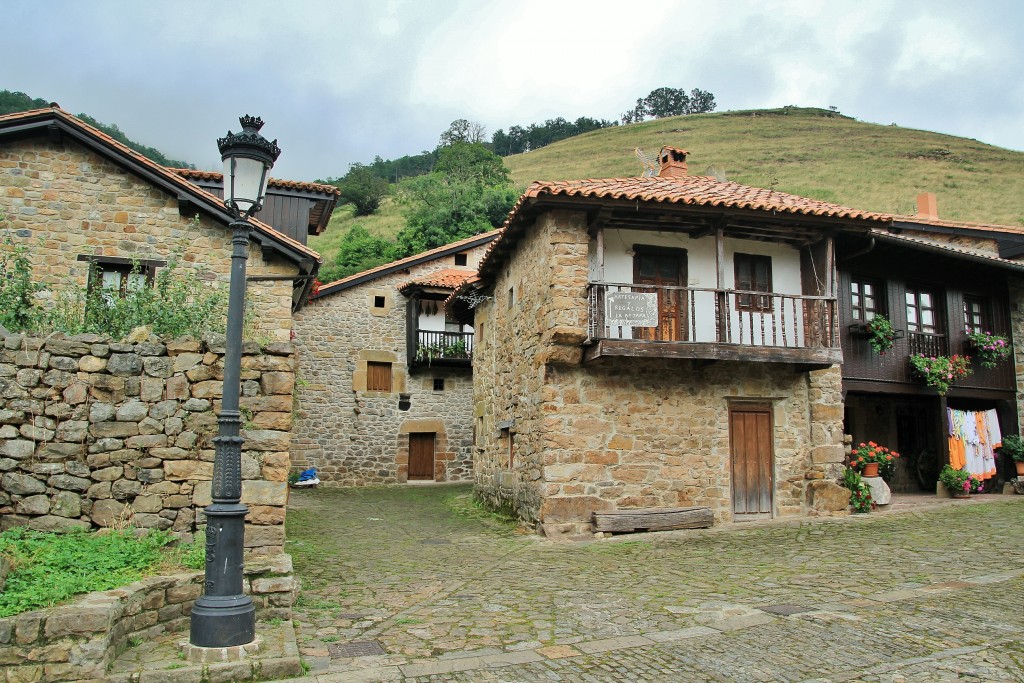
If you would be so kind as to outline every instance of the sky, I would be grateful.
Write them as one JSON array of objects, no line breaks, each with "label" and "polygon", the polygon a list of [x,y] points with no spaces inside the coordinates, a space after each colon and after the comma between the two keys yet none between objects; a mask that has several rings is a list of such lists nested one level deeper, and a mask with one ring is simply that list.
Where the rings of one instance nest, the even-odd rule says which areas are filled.
[{"label": "sky", "polygon": [[238,115],[259,115],[266,123],[262,132],[284,150],[271,174],[284,179],[307,180],[345,175],[350,164],[433,150],[441,133],[458,117],[480,123],[490,132],[561,116],[615,119],[655,87],[698,88],[714,93],[719,111],[784,106],[833,106],[858,120],[954,134],[1014,150],[1024,150],[1024,2],[1013,0],[820,0],[617,1],[597,0],[378,0],[369,1],[0,0],[0,17],[5,57],[0,64],[0,87],[59,103],[63,109],[115,124],[132,139],[207,170],[220,170],[216,139],[239,128]]}]

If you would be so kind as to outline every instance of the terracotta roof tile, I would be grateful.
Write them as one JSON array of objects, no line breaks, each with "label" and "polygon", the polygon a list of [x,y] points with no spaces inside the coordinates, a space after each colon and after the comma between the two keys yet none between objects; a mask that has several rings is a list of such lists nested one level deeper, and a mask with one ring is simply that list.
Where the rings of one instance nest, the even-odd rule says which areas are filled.
[{"label": "terracotta roof tile", "polygon": [[1024,235],[1024,227],[996,224],[948,220],[927,218],[919,216],[902,216],[898,215],[894,217],[895,222],[915,224],[924,226],[945,227],[949,228],[1014,234],[1019,235]]},{"label": "terracotta roof tile", "polygon": [[[560,195],[576,197],[615,199],[768,211],[813,216],[860,219],[886,222],[892,220],[892,215],[861,210],[781,192],[730,182],[724,182],[708,176],[686,176],[671,178],[654,177],[644,178],[594,179],[532,183],[522,198]],[[508,220],[515,219],[515,208]]]},{"label": "terracotta roof tile", "polygon": [[[0,116],[0,130],[4,127],[24,119],[42,118],[53,116],[86,133],[148,171],[161,177],[173,185],[225,211],[223,201],[214,195],[200,188],[169,169],[153,161],[69,113],[56,107],[21,112]],[[321,263],[322,259],[316,251],[278,231],[271,226],[256,219],[249,219],[256,232],[264,234]]]},{"label": "terracotta roof tile", "polygon": [[[286,180],[271,177],[268,181],[268,186],[281,188],[312,192],[318,192],[337,196],[341,195],[341,190],[332,185],[310,182]],[[204,180],[214,182],[222,182],[223,174],[219,172],[180,168],[170,168],[171,171],[189,180]]]},{"label": "terracotta roof tile", "polygon": [[450,289],[456,289],[468,280],[476,275],[476,270],[458,269],[443,269],[409,281],[403,284],[398,288],[401,293],[416,287],[432,287]]}]

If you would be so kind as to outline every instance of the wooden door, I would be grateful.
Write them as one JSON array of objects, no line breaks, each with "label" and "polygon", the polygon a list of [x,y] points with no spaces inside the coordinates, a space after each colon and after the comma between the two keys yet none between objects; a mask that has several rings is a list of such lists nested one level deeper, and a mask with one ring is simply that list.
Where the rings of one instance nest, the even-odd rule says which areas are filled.
[{"label": "wooden door", "polygon": [[773,508],[773,460],[771,412],[769,407],[738,407],[730,410],[730,442],[733,512],[737,520],[759,517],[771,517]]},{"label": "wooden door", "polygon": [[643,285],[658,287],[682,287],[687,281],[686,251],[678,249],[658,249],[654,248],[642,249],[637,244],[634,262],[634,291],[643,292],[658,292],[659,327],[634,328],[634,337],[641,339],[659,341],[681,341],[687,338],[687,299],[685,290],[669,289],[644,289]]},{"label": "wooden door", "polygon": [[410,433],[408,477],[409,480],[434,480],[434,463],[435,433]]}]

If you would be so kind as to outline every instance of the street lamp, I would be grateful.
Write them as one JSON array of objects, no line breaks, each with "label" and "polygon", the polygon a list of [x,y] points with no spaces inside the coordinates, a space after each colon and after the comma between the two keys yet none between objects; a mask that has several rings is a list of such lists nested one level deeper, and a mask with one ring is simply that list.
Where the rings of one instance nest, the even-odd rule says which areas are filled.
[{"label": "street lamp", "polygon": [[201,647],[227,647],[247,644],[255,640],[255,608],[250,597],[243,594],[244,522],[248,509],[241,501],[241,422],[239,410],[242,334],[245,301],[246,267],[249,245],[250,217],[261,209],[269,172],[280,153],[276,141],[270,142],[258,133],[264,122],[258,117],[244,116],[239,119],[243,129],[238,135],[230,133],[217,140],[224,164],[224,204],[232,216],[232,255],[223,378],[222,408],[218,417],[218,436],[214,438],[215,455],[210,505],[203,510],[207,519],[204,593],[196,601],[191,613],[190,644]]}]

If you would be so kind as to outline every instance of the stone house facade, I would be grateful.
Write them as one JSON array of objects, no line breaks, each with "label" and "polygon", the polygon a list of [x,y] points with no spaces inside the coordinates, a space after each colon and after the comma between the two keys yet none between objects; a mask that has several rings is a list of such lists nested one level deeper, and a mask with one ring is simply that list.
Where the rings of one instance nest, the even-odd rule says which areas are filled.
[{"label": "stone house facade", "polygon": [[[844,463],[844,374],[841,366],[847,333],[839,322],[850,301],[837,259],[894,235],[895,217],[686,174],[686,151],[664,148],[660,177],[533,183],[520,200],[481,263],[478,279],[463,286],[449,301],[460,318],[473,321],[476,331],[474,360],[475,480],[478,497],[553,536],[589,533],[593,513],[620,509],[701,506],[710,508],[717,522],[806,514],[815,508],[815,493],[832,485]],[[1022,267],[992,251],[969,255],[985,272],[1011,275]],[[969,256],[939,239],[911,248],[941,250],[946,263],[961,266]],[[899,223],[931,236],[938,226],[919,216]],[[961,225],[962,239],[981,238],[978,226]],[[1021,233],[1006,229],[1001,238],[1020,245]],[[471,310],[459,299],[483,301]]]},{"label": "stone house facade", "polygon": [[[197,269],[211,287],[227,287],[230,274],[231,235],[227,227],[231,219],[220,200],[171,170],[154,163],[57,107],[0,116],[0,205],[7,233],[15,242],[29,245],[34,277],[48,286],[86,285],[92,268],[114,277],[126,275],[136,261],[147,271],[160,267],[179,250],[185,266]],[[248,298],[254,314],[257,336],[288,342],[292,328],[292,311],[304,303],[321,259],[316,252],[259,221],[255,220],[248,269]]]},{"label": "stone house facade", "polygon": [[320,481],[334,485],[390,484],[411,481],[459,481],[471,478],[473,433],[471,363],[475,347],[472,326],[456,324],[446,312],[444,301],[456,287],[475,275],[477,264],[487,245],[498,236],[494,230],[321,286],[308,305],[295,316],[298,363],[297,409],[292,455],[295,468],[316,467]]}]

